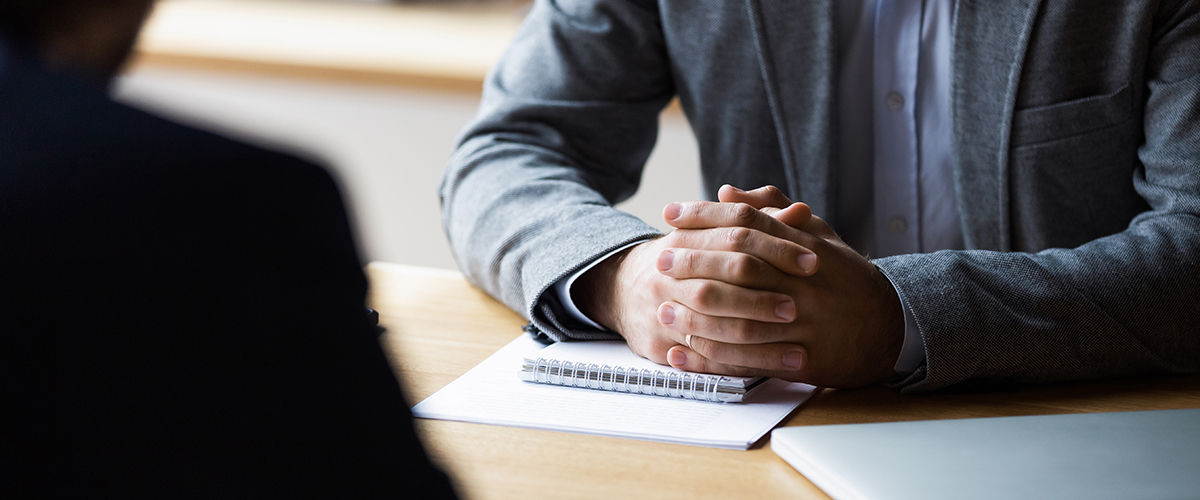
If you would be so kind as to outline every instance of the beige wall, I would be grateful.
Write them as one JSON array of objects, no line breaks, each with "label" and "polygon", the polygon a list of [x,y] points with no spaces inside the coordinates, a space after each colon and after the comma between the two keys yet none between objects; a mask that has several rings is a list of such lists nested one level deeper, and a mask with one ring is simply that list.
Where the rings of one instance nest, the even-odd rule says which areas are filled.
[{"label": "beige wall", "polygon": [[[453,269],[455,265],[441,228],[437,192],[444,166],[460,129],[474,116],[478,94],[276,77],[147,66],[141,66],[119,81],[115,91],[118,99],[202,127],[273,148],[303,152],[325,159],[337,172],[352,203],[365,259]],[[686,123],[678,112],[668,112],[663,118],[659,141],[643,179],[643,190],[620,207],[663,229],[661,207],[671,201],[697,198],[700,194],[696,146]]]}]

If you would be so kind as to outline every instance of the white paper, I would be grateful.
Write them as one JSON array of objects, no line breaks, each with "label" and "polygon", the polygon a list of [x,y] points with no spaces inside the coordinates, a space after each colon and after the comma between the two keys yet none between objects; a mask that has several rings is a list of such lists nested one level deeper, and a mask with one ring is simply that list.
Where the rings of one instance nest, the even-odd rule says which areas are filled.
[{"label": "white paper", "polygon": [[524,357],[536,358],[544,347],[530,337],[522,335],[466,373],[414,407],[413,412],[417,417],[570,432],[731,449],[746,450],[816,392],[815,386],[772,379],[747,403],[723,404],[657,396],[620,393],[523,382],[518,375]]}]

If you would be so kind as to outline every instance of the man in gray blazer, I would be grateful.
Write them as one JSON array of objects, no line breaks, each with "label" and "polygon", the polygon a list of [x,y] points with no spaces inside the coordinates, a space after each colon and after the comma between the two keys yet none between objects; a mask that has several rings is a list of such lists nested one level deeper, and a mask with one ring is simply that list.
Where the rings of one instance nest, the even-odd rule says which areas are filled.
[{"label": "man in gray blazer", "polygon": [[[885,381],[913,393],[968,383],[1040,383],[1158,373],[1192,373],[1200,369],[1200,334],[1191,322],[1200,301],[1200,1],[1146,2],[927,0],[539,0],[503,59],[489,76],[479,116],[465,131],[442,185],[443,219],[458,262],[471,281],[530,318],[532,332],[554,341],[624,337],[641,356],[686,369],[736,374],[760,373],[827,386],[856,386]],[[611,205],[632,195],[656,138],[657,114],[677,96],[699,141],[705,189],[719,200],[671,204],[663,214],[677,230],[666,236]]]}]

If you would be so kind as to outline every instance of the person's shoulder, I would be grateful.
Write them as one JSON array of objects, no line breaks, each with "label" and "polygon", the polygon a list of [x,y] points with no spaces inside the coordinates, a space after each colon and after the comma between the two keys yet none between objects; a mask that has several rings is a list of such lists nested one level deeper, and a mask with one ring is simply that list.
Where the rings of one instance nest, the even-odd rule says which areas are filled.
[{"label": "person's shoulder", "polygon": [[[28,65],[9,65],[0,75],[0,226],[10,229],[0,239],[21,240],[29,247],[48,244],[60,235],[73,235],[75,241],[60,251],[77,251],[89,245],[113,248],[136,241],[200,250],[242,247],[280,248],[327,234],[346,242],[349,222],[338,184],[326,169],[314,162],[189,127],[113,101],[103,87]],[[179,248],[162,248],[159,253],[179,252]]]},{"label": "person's shoulder", "polygon": [[102,86],[17,61],[10,61],[0,78],[0,141],[8,154],[4,162],[9,170],[31,169],[76,171],[84,165],[102,169],[109,178],[128,176],[131,182],[176,182],[182,187],[194,182],[206,185],[219,184],[228,189],[239,185],[271,182],[281,186],[312,184],[329,185],[332,181],[325,169],[314,161],[248,144],[172,121],[112,100]]}]

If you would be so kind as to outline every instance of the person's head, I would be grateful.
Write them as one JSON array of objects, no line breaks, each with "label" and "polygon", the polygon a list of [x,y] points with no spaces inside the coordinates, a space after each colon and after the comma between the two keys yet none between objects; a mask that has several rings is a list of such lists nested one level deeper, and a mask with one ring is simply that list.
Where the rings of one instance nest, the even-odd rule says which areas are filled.
[{"label": "person's head", "polygon": [[12,43],[32,52],[50,66],[89,74],[106,79],[116,73],[129,55],[141,26],[152,4],[152,0],[0,0],[0,32]]}]

